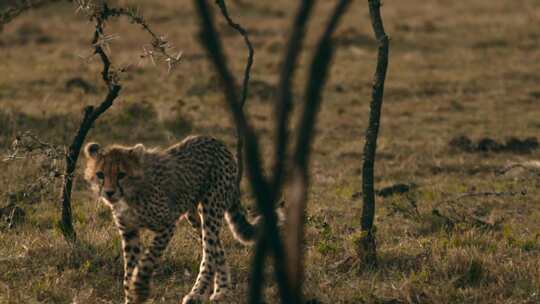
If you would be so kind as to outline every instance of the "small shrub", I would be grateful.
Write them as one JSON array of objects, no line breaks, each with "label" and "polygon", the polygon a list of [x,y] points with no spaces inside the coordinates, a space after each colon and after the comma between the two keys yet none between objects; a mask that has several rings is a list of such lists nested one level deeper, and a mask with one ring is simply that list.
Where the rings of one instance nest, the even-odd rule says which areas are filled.
[{"label": "small shrub", "polygon": [[463,288],[471,286],[477,286],[482,280],[484,276],[485,271],[482,262],[476,259],[472,259],[466,270],[464,274],[462,274],[456,282],[456,287]]}]

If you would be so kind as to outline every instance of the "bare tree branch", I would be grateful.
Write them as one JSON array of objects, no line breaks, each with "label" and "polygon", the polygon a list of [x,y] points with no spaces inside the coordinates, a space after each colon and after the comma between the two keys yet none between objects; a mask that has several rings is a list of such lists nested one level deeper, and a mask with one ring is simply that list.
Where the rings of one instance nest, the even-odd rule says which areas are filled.
[{"label": "bare tree branch", "polygon": [[[243,110],[248,94],[248,90],[250,75],[251,68],[253,64],[254,49],[250,41],[246,30],[232,20],[229,15],[227,9],[226,5],[224,0],[216,0],[216,3],[219,7],[223,15],[227,21],[229,25],[237,31],[243,36],[245,43],[248,48],[248,56],[246,65],[244,73],[243,85],[242,90],[242,95],[240,101],[240,106]],[[243,176],[244,166],[243,153],[244,141],[244,137],[243,130],[237,128],[237,160],[238,168],[237,183],[239,187]]]},{"label": "bare tree branch", "polygon": [[384,30],[383,23],[380,12],[380,0],[368,0],[370,16],[373,29],[376,38],[379,43],[376,71],[375,71],[370,110],[369,124],[365,136],[365,143],[363,157],[362,184],[363,196],[363,206],[361,220],[362,237],[357,245],[360,258],[364,263],[370,266],[377,266],[377,260],[375,238],[373,226],[375,210],[374,171],[375,155],[380,122],[380,118],[383,99],[384,87],[388,63],[389,40]]},{"label": "bare tree branch", "polygon": [[310,0],[303,0],[298,8],[293,27],[292,33],[288,40],[285,58],[282,64],[278,89],[277,100],[277,104],[275,108],[275,114],[277,123],[276,134],[276,138],[277,142],[275,151],[274,162],[274,168],[273,185],[274,191],[280,192],[282,187],[285,164],[287,144],[288,140],[288,124],[292,101],[291,83],[294,76],[294,73],[302,46],[302,42],[305,35],[305,26],[309,18],[313,7],[314,1]]},{"label": "bare tree branch", "polygon": [[293,156],[295,164],[306,169],[309,162],[310,151],[310,147],[313,137],[316,116],[320,108],[322,88],[325,83],[333,54],[332,35],[336,28],[340,19],[351,2],[351,0],[340,0],[336,6],[329,22],[317,45],[316,51],[311,63],[309,77],[305,92],[304,109],[298,128],[299,134],[296,143],[294,156]]},{"label": "bare tree branch", "polygon": [[97,108],[90,106],[85,107],[82,121],[66,155],[66,166],[63,185],[61,193],[62,217],[59,225],[67,241],[74,241],[76,238],[76,234],[72,224],[71,205],[71,195],[74,173],[82,145],[90,129],[97,118],[109,108],[112,106],[120,91],[121,87],[111,73],[111,62],[98,39],[104,35],[103,24],[109,16],[107,5],[103,3],[103,10],[95,14],[96,25],[92,43],[94,47],[94,52],[99,55],[103,65],[102,78],[108,90],[106,97]]},{"label": "bare tree branch", "polygon": [[302,292],[301,288],[303,276],[303,252],[302,248],[303,244],[305,210],[308,197],[309,173],[309,163],[311,147],[313,141],[316,116],[319,111],[323,88],[325,84],[333,55],[332,35],[351,1],[347,0],[342,0],[337,3],[329,22],[319,41],[310,66],[309,77],[306,87],[303,111],[298,128],[298,134],[293,157],[292,188],[293,193],[290,207],[287,211],[287,236],[286,240],[288,273],[292,290],[295,296],[294,303],[301,303],[302,297]]}]

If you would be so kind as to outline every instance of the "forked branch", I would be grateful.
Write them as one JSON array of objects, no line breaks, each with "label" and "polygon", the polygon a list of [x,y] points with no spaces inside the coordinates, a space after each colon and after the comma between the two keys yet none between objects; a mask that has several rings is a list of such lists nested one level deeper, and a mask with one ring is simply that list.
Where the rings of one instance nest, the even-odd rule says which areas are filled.
[{"label": "forked branch", "polygon": [[[193,0],[201,21],[200,38],[208,53],[222,80],[226,97],[226,101],[235,122],[245,133],[248,176],[260,211],[263,215],[264,229],[258,239],[253,261],[250,287],[249,303],[261,303],[264,263],[267,252],[273,251],[276,278],[278,283],[281,303],[301,303],[302,256],[300,251],[303,232],[302,224],[287,232],[292,235],[290,250],[286,255],[277,230],[274,206],[279,197],[285,176],[286,168],[288,133],[287,128],[292,100],[291,83],[304,35],[305,25],[309,17],[314,1],[304,0],[300,5],[289,42],[280,77],[278,98],[275,109],[277,128],[277,136],[275,148],[275,162],[271,179],[262,174],[262,166],[260,158],[258,140],[237,99],[237,89],[233,78],[226,64],[226,60],[209,11],[206,1]],[[291,218],[303,218],[307,197],[307,169],[316,116],[318,112],[321,96],[321,92],[325,82],[332,56],[331,36],[351,0],[343,0],[338,3],[320,40],[310,70],[311,74],[307,85],[302,117],[296,148],[293,159],[295,167],[302,177],[299,192],[303,194],[292,201],[292,207],[299,215]]]}]

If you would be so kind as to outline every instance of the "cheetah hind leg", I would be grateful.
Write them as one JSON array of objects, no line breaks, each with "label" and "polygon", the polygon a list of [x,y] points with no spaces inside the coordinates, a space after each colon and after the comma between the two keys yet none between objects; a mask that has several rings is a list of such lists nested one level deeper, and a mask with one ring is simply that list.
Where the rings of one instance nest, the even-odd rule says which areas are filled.
[{"label": "cheetah hind leg", "polygon": [[225,253],[223,247],[219,238],[218,238],[216,242],[216,271],[214,277],[214,289],[213,293],[210,298],[211,301],[218,301],[223,300],[229,297],[231,293],[230,290],[231,290],[232,282],[229,267],[225,259]]},{"label": "cheetah hind leg", "polygon": [[199,272],[195,283],[191,291],[182,299],[182,304],[190,304],[199,303],[204,300],[208,299],[208,295],[211,290],[211,284],[216,272],[220,260],[218,246],[217,247],[219,237],[219,233],[222,223],[221,219],[219,218],[224,216],[219,214],[212,216],[209,215],[211,206],[207,200],[201,205],[199,205],[199,215],[201,219],[203,254]]}]

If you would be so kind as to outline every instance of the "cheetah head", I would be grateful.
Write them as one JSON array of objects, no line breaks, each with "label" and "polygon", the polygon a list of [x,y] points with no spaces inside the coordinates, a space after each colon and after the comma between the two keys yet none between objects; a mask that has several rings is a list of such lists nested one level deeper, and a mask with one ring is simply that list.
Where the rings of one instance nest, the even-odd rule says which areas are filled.
[{"label": "cheetah head", "polygon": [[146,150],[142,144],[138,144],[133,147],[128,147],[114,146],[103,148],[98,143],[88,143],[85,147],[84,152],[86,159],[85,179],[91,184],[94,191],[103,199],[108,203],[113,204],[123,198],[125,194],[132,190],[136,187],[134,183],[142,177],[141,157]]}]

